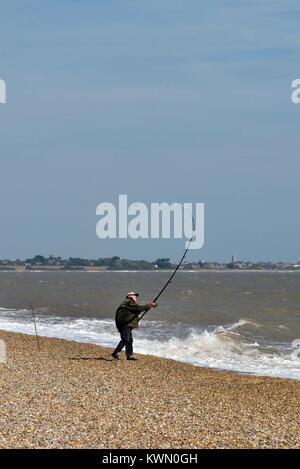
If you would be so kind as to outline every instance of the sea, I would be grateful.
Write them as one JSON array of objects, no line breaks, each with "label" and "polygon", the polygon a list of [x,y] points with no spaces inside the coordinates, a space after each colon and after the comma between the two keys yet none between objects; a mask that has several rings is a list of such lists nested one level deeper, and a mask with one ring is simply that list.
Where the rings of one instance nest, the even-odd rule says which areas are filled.
[{"label": "sea", "polygon": [[[300,379],[300,272],[260,271],[241,272],[231,271],[179,271],[159,299],[157,307],[150,310],[139,323],[140,327],[133,331],[135,352],[169,358],[198,366],[257,375]],[[74,271],[1,271],[0,276],[0,329],[28,334],[35,334],[30,305],[31,300],[35,310],[37,330],[40,336],[61,338],[115,348],[119,340],[114,319],[116,310],[129,291],[139,292],[138,304],[148,303],[156,296],[170,276],[170,271],[108,271],[104,272]]]}]

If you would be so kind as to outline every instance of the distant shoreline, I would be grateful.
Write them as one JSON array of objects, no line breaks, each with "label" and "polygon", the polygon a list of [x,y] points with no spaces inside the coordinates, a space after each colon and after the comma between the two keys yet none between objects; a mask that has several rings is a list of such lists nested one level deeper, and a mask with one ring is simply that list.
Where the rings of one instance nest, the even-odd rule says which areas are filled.
[{"label": "distant shoreline", "polygon": [[[11,266],[9,267],[0,267],[0,273],[19,272],[66,272],[71,273],[69,272],[104,273],[109,273],[113,272],[120,273],[124,272],[125,273],[132,272],[143,273],[148,272],[153,273],[162,272],[168,273],[173,272],[173,269],[153,269],[149,270],[135,269],[124,269],[120,270],[116,269],[109,269],[86,266],[76,268],[69,269],[65,269],[57,266],[49,267],[45,267],[39,266],[36,268],[26,269],[26,266]],[[211,272],[216,273],[253,273],[257,272],[264,273],[299,273],[300,269],[230,269],[181,269],[177,272],[190,273],[207,273]]]},{"label": "distant shoreline", "polygon": [[69,257],[67,260],[57,256],[51,255],[47,258],[41,255],[37,255],[33,257],[25,259],[0,259],[0,271],[86,271],[90,272],[97,271],[123,271],[127,272],[134,271],[144,272],[169,271],[177,270],[194,272],[211,271],[215,272],[234,271],[300,271],[300,260],[296,262],[252,261],[237,260],[236,256],[232,256],[232,261],[227,263],[226,262],[206,261],[202,259],[198,262],[183,262],[184,257],[181,259],[180,264],[172,262],[169,258],[159,258],[154,261],[125,259],[116,256],[105,258],[94,259],[75,257]]}]

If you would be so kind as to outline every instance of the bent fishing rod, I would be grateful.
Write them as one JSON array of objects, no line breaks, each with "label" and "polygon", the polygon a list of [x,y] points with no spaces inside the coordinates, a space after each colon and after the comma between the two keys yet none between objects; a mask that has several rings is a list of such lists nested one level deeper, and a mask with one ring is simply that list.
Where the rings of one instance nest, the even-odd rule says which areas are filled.
[{"label": "bent fishing rod", "polygon": [[[156,303],[158,299],[162,294],[167,287],[171,282],[176,273],[180,267],[188,251],[194,235],[195,227],[194,219],[192,217],[193,225],[193,230],[192,235],[190,239],[187,247],[184,253],[174,271],[166,283],[160,291],[153,301],[153,303]],[[140,321],[144,316],[147,312],[146,310],[139,319],[138,317],[138,321]],[[155,308],[157,306],[156,304]]]}]

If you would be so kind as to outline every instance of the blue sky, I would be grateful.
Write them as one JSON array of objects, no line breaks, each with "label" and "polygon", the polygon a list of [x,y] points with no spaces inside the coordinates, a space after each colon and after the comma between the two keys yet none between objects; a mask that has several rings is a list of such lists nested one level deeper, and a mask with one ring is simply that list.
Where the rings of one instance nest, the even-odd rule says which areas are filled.
[{"label": "blue sky", "polygon": [[118,194],[128,194],[128,202],[205,202],[205,244],[201,250],[190,252],[189,259],[230,260],[232,253],[245,260],[296,260],[300,257],[299,234],[299,182],[300,106],[291,102],[291,82],[300,76],[300,9],[296,1],[179,1],[173,0],[99,1],[61,0],[52,2],[22,1],[7,3],[1,7],[0,52],[0,78],[5,80],[7,88],[7,104],[0,104],[0,201],[1,213],[0,258],[28,257],[36,254],[89,257],[115,256],[153,260],[159,257],[179,258],[184,247],[184,240],[99,240],[96,235],[96,206],[102,202],[117,202]]}]

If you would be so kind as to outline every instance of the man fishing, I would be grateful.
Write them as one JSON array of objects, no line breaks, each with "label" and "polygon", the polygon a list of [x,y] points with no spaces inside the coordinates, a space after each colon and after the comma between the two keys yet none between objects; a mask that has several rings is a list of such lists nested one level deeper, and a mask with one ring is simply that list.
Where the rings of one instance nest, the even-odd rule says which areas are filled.
[{"label": "man fishing", "polygon": [[151,302],[145,305],[138,305],[137,302],[138,293],[129,292],[126,297],[122,304],[117,308],[115,319],[117,328],[120,334],[121,339],[118,345],[112,354],[113,358],[120,361],[118,354],[125,346],[127,360],[137,360],[137,358],[133,357],[133,346],[132,329],[138,327],[139,315],[143,311],[147,312],[151,308],[156,306],[156,302]]},{"label": "man fishing", "polygon": [[[117,309],[115,318],[116,322],[116,325],[121,336],[121,340],[112,354],[113,358],[120,361],[118,354],[123,348],[125,345],[127,360],[138,360],[132,356],[133,352],[133,348],[132,329],[138,327],[138,322],[140,321],[150,308],[157,306],[157,301],[170,283],[181,265],[188,251],[194,235],[195,227],[194,219],[192,217],[193,223],[193,232],[184,253],[174,271],[168,280],[153,301],[148,304],[141,306],[136,303],[138,295],[140,294],[132,292],[127,294],[126,299]],[[144,313],[139,317],[138,317],[141,312]]]}]

